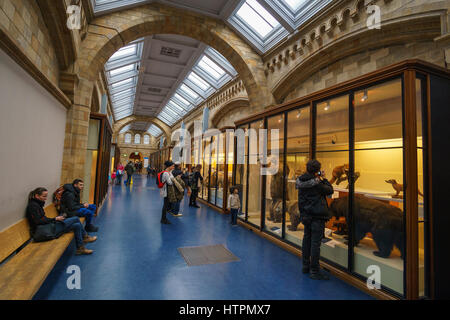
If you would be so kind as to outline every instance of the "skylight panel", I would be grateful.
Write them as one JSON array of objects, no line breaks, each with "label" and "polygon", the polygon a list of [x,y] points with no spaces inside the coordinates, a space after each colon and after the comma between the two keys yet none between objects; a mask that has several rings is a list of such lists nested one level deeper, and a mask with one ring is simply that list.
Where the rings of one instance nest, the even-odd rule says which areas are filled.
[{"label": "skylight panel", "polygon": [[265,9],[258,3],[254,0],[247,0],[236,13],[242,20],[249,25],[252,30],[264,38],[277,27],[281,24]]},{"label": "skylight panel", "polygon": [[124,133],[128,131],[130,129],[131,125],[126,125],[120,132],[120,133]]},{"label": "skylight panel", "polygon": [[124,57],[127,56],[137,55],[137,44],[134,44],[130,46],[124,47],[119,50],[114,54],[113,54],[109,60],[109,61],[113,61]]},{"label": "skylight panel", "polygon": [[156,125],[152,124],[148,130],[147,132],[148,132],[155,137],[156,137],[162,134],[161,128],[160,130]]},{"label": "skylight panel", "polygon": [[180,88],[180,90],[181,90],[186,94],[192,98],[196,100],[197,99],[199,98],[199,95],[192,90],[184,84],[182,84]]},{"label": "skylight panel", "polygon": [[135,64],[131,64],[129,65],[112,70],[109,72],[111,77],[131,71],[135,70]]},{"label": "skylight panel", "polygon": [[189,107],[190,105],[190,103],[185,99],[177,93],[175,93],[174,97],[182,103],[185,105],[183,106]]},{"label": "skylight panel", "polygon": [[133,81],[133,78],[129,78],[112,84],[112,88],[116,88],[130,83]]},{"label": "skylight panel", "polygon": [[201,89],[204,91],[207,91],[210,87],[210,85],[196,74],[195,72],[191,72],[191,73],[188,78],[191,81]]},{"label": "skylight panel", "polygon": [[219,66],[206,56],[203,56],[198,65],[200,67],[210,75],[216,80],[219,80],[225,73],[225,71],[221,68]]},{"label": "skylight panel", "polygon": [[306,0],[281,0],[284,2],[294,11],[296,11],[300,6],[306,2]]},{"label": "skylight panel", "polygon": [[172,100],[170,100],[168,104],[168,106],[172,107],[172,109],[173,109],[180,113],[184,113],[182,112],[185,111],[183,108]]}]

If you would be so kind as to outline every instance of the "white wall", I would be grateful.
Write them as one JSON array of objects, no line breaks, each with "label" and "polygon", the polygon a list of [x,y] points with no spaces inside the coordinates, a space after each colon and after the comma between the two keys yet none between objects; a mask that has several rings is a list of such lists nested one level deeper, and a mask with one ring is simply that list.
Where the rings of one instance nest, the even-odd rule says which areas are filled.
[{"label": "white wall", "polygon": [[52,96],[7,55],[0,49],[0,189],[0,231],[12,225],[24,217],[28,193],[38,186],[48,188],[50,196],[47,204],[51,203],[51,194],[60,184],[66,120],[66,109]]}]

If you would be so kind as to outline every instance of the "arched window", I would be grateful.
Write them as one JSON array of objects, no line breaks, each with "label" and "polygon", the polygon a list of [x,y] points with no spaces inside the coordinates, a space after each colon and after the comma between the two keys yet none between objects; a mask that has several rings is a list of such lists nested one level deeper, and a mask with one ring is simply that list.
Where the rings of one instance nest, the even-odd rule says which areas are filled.
[{"label": "arched window", "polygon": [[125,142],[126,144],[130,144],[131,143],[132,135],[129,133],[128,132],[125,136]]},{"label": "arched window", "polygon": [[136,133],[134,143],[136,144],[140,144],[141,142],[141,137],[138,133],[137,135]]},{"label": "arched window", "polygon": [[144,138],[144,143],[145,145],[149,145],[150,143],[150,136],[149,135],[145,135]]}]

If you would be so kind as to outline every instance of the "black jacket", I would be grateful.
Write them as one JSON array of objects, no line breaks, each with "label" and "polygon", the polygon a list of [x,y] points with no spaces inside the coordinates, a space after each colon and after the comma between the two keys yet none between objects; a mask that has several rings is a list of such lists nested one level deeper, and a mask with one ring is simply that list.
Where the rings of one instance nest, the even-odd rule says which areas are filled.
[{"label": "black jacket", "polygon": [[320,219],[329,220],[331,216],[328,207],[325,197],[334,193],[332,185],[326,179],[320,180],[311,174],[307,173],[298,178],[296,182],[296,187],[298,190],[298,203],[301,216],[310,217]]},{"label": "black jacket", "polygon": [[69,217],[77,216],[78,214],[78,210],[84,207],[80,200],[80,190],[76,188],[71,184],[67,184],[65,185],[64,186],[64,191],[61,198],[61,214],[65,213]]},{"label": "black jacket", "polygon": [[49,218],[45,216],[45,213],[44,208],[45,202],[40,201],[36,199],[31,199],[28,204],[27,208],[26,209],[26,216],[29,222],[31,231],[31,234],[34,234],[35,230],[38,225],[43,225],[55,222],[56,220],[53,218]]},{"label": "black jacket", "polygon": [[127,174],[131,176],[131,174],[132,176],[135,170],[134,166],[131,164],[127,164],[125,168],[125,170],[127,173]]},{"label": "black jacket", "polygon": [[203,177],[202,177],[200,172],[198,171],[193,171],[195,172],[191,173],[190,181],[189,186],[190,184],[191,189],[198,189],[198,185],[199,179],[203,182]]}]

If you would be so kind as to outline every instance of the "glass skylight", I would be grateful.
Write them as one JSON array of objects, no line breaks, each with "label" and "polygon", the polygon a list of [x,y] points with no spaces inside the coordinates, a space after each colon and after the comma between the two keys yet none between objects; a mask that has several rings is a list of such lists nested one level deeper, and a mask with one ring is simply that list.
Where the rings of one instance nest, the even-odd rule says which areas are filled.
[{"label": "glass skylight", "polygon": [[246,0],[246,1],[237,12],[236,14],[252,28],[252,30],[259,34],[263,39],[280,24],[274,17],[255,0]]},{"label": "glass skylight", "polygon": [[147,132],[151,134],[152,136],[157,137],[161,135],[162,133],[161,129],[155,125],[153,123],[148,130]]},{"label": "glass skylight", "polygon": [[174,93],[160,113],[158,118],[170,126],[172,126],[189,112],[205,100],[209,96],[235,77],[237,73],[228,61],[214,49],[208,47],[199,58],[192,70]]},{"label": "glass skylight", "polygon": [[207,56],[203,56],[198,65],[200,67],[215,79],[218,80],[225,74],[225,71],[221,68],[209,58]]},{"label": "glass skylight", "polygon": [[131,115],[133,112],[136,89],[138,77],[138,72],[139,62],[142,56],[143,39],[139,39],[122,48],[115,53],[111,57],[105,65],[105,71],[113,105],[112,107],[116,122],[117,121]]},{"label": "glass skylight", "polygon": [[120,74],[135,70],[136,66],[135,64],[131,64],[129,65],[115,69],[110,71],[110,76],[112,77],[117,75]]},{"label": "glass skylight", "polygon": [[187,78],[204,91],[208,90],[210,87],[211,86],[194,72],[191,72],[189,76]]},{"label": "glass skylight", "polygon": [[180,90],[187,95],[196,100],[197,99],[199,98],[199,95],[192,90],[183,83],[180,88],[179,90]]},{"label": "glass skylight", "polygon": [[302,5],[306,2],[308,1],[306,0],[281,0],[284,2],[293,10],[295,11]]}]

